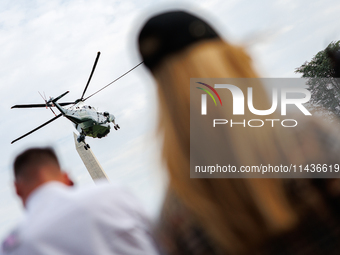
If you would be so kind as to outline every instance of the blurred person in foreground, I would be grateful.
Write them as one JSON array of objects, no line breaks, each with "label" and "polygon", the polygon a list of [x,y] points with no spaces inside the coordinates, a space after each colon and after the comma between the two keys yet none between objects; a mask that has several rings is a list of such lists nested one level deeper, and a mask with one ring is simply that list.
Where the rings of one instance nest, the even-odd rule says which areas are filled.
[{"label": "blurred person in foreground", "polygon": [[148,222],[139,203],[133,195],[121,188],[111,185],[101,185],[88,189],[78,190],[72,187],[73,183],[61,169],[57,157],[51,148],[33,148],[25,151],[16,157],[14,164],[15,186],[17,194],[22,200],[25,207],[25,216],[21,224],[2,242],[2,254],[32,254],[36,255],[73,254],[157,254],[148,231]]},{"label": "blurred person in foreground", "polygon": [[[160,220],[155,231],[159,243],[166,254],[290,254],[309,254],[313,255],[330,254],[339,254],[340,250],[339,184],[338,180],[286,179],[190,179],[190,78],[258,78],[252,67],[250,58],[241,47],[232,45],[224,41],[207,22],[185,11],[169,11],[152,17],[146,21],[139,34],[139,50],[144,62],[156,80],[159,100],[159,127],[163,142],[163,158],[166,163],[170,180],[168,194],[165,200]],[[276,128],[266,127],[258,129],[226,128],[213,134],[206,134],[212,144],[225,143],[230,144],[229,151],[224,152],[231,165],[258,165],[264,161],[274,165],[287,164],[291,162],[308,163],[318,159],[330,164],[339,163],[339,138],[312,118],[305,129],[292,129],[284,134],[278,133]],[[269,99],[263,97],[264,89],[260,84],[254,95],[255,104],[261,109],[270,109]],[[207,148],[194,148],[202,151],[198,160],[202,163],[206,157],[212,156]],[[204,129],[206,123],[197,123],[195,127]],[[230,119],[231,115],[224,118]]]}]

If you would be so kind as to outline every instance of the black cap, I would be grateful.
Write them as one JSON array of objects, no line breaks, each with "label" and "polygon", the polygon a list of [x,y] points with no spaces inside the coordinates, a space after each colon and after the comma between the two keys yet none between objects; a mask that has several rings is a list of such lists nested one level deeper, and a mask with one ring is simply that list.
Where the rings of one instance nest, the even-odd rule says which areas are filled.
[{"label": "black cap", "polygon": [[149,69],[153,68],[167,55],[180,50],[192,44],[201,40],[219,38],[218,34],[213,30],[211,26],[201,19],[183,11],[171,11],[153,17],[148,20],[139,34],[139,49],[145,64]]}]

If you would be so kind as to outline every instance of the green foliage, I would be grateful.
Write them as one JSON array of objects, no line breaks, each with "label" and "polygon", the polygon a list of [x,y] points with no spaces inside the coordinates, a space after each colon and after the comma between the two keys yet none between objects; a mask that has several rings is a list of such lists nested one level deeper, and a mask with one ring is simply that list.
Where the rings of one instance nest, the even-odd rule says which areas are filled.
[{"label": "green foliage", "polygon": [[328,78],[332,77],[333,71],[330,60],[327,55],[327,51],[335,51],[340,49],[340,40],[336,42],[331,42],[325,49],[319,52],[314,56],[310,62],[306,62],[300,67],[295,70],[296,73],[303,73],[302,77],[319,78]]},{"label": "green foliage", "polygon": [[301,66],[294,71],[297,73],[302,73],[302,77],[308,78],[307,84],[309,85],[309,89],[311,92],[311,104],[322,106],[327,109],[340,116],[340,86],[339,79],[333,79],[334,71],[332,67],[331,62],[328,56],[328,52],[332,52],[336,51],[340,49],[340,40],[336,42],[331,42],[325,49],[319,52],[314,56],[310,62],[306,62]]}]

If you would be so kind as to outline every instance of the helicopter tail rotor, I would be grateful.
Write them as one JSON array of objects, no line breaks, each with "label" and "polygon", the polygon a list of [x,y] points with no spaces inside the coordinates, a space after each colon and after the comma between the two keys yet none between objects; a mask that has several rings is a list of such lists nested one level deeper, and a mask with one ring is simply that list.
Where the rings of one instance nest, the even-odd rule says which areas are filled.
[{"label": "helicopter tail rotor", "polygon": [[[48,107],[56,117],[57,115],[56,114],[51,107],[51,106],[48,106],[50,102],[50,100],[48,101],[46,100],[46,96],[44,92],[44,98],[38,90],[38,92],[45,102],[46,106],[46,110]],[[55,105],[52,104],[53,107]]]}]

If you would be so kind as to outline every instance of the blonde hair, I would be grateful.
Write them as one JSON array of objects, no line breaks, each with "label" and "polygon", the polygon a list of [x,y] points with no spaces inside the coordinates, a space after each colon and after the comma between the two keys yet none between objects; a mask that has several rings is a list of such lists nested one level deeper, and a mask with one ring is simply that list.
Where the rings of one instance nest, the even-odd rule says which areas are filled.
[{"label": "blonde hair", "polygon": [[[159,129],[164,137],[163,152],[163,157],[167,165],[170,179],[170,188],[189,209],[216,243],[225,251],[235,254],[239,254],[259,245],[270,235],[290,228],[295,225],[298,220],[297,212],[291,207],[284,189],[284,181],[277,179],[190,179],[190,93],[189,88],[190,78],[258,78],[251,65],[251,60],[241,47],[233,46],[219,39],[215,39],[197,43],[181,51],[166,57],[152,72],[158,84],[158,91],[160,107],[160,116]],[[325,156],[319,149],[313,150],[301,147],[296,134],[279,136],[274,128],[264,128],[258,129],[248,129],[244,131],[228,129],[225,138],[233,145],[227,154],[234,165],[246,164],[253,165],[265,158],[269,158],[273,164],[277,163],[290,162],[294,160],[307,161],[308,157],[321,158]],[[258,108],[268,109],[269,100],[255,95],[264,94],[264,89],[260,84],[255,92],[254,101]]]}]

